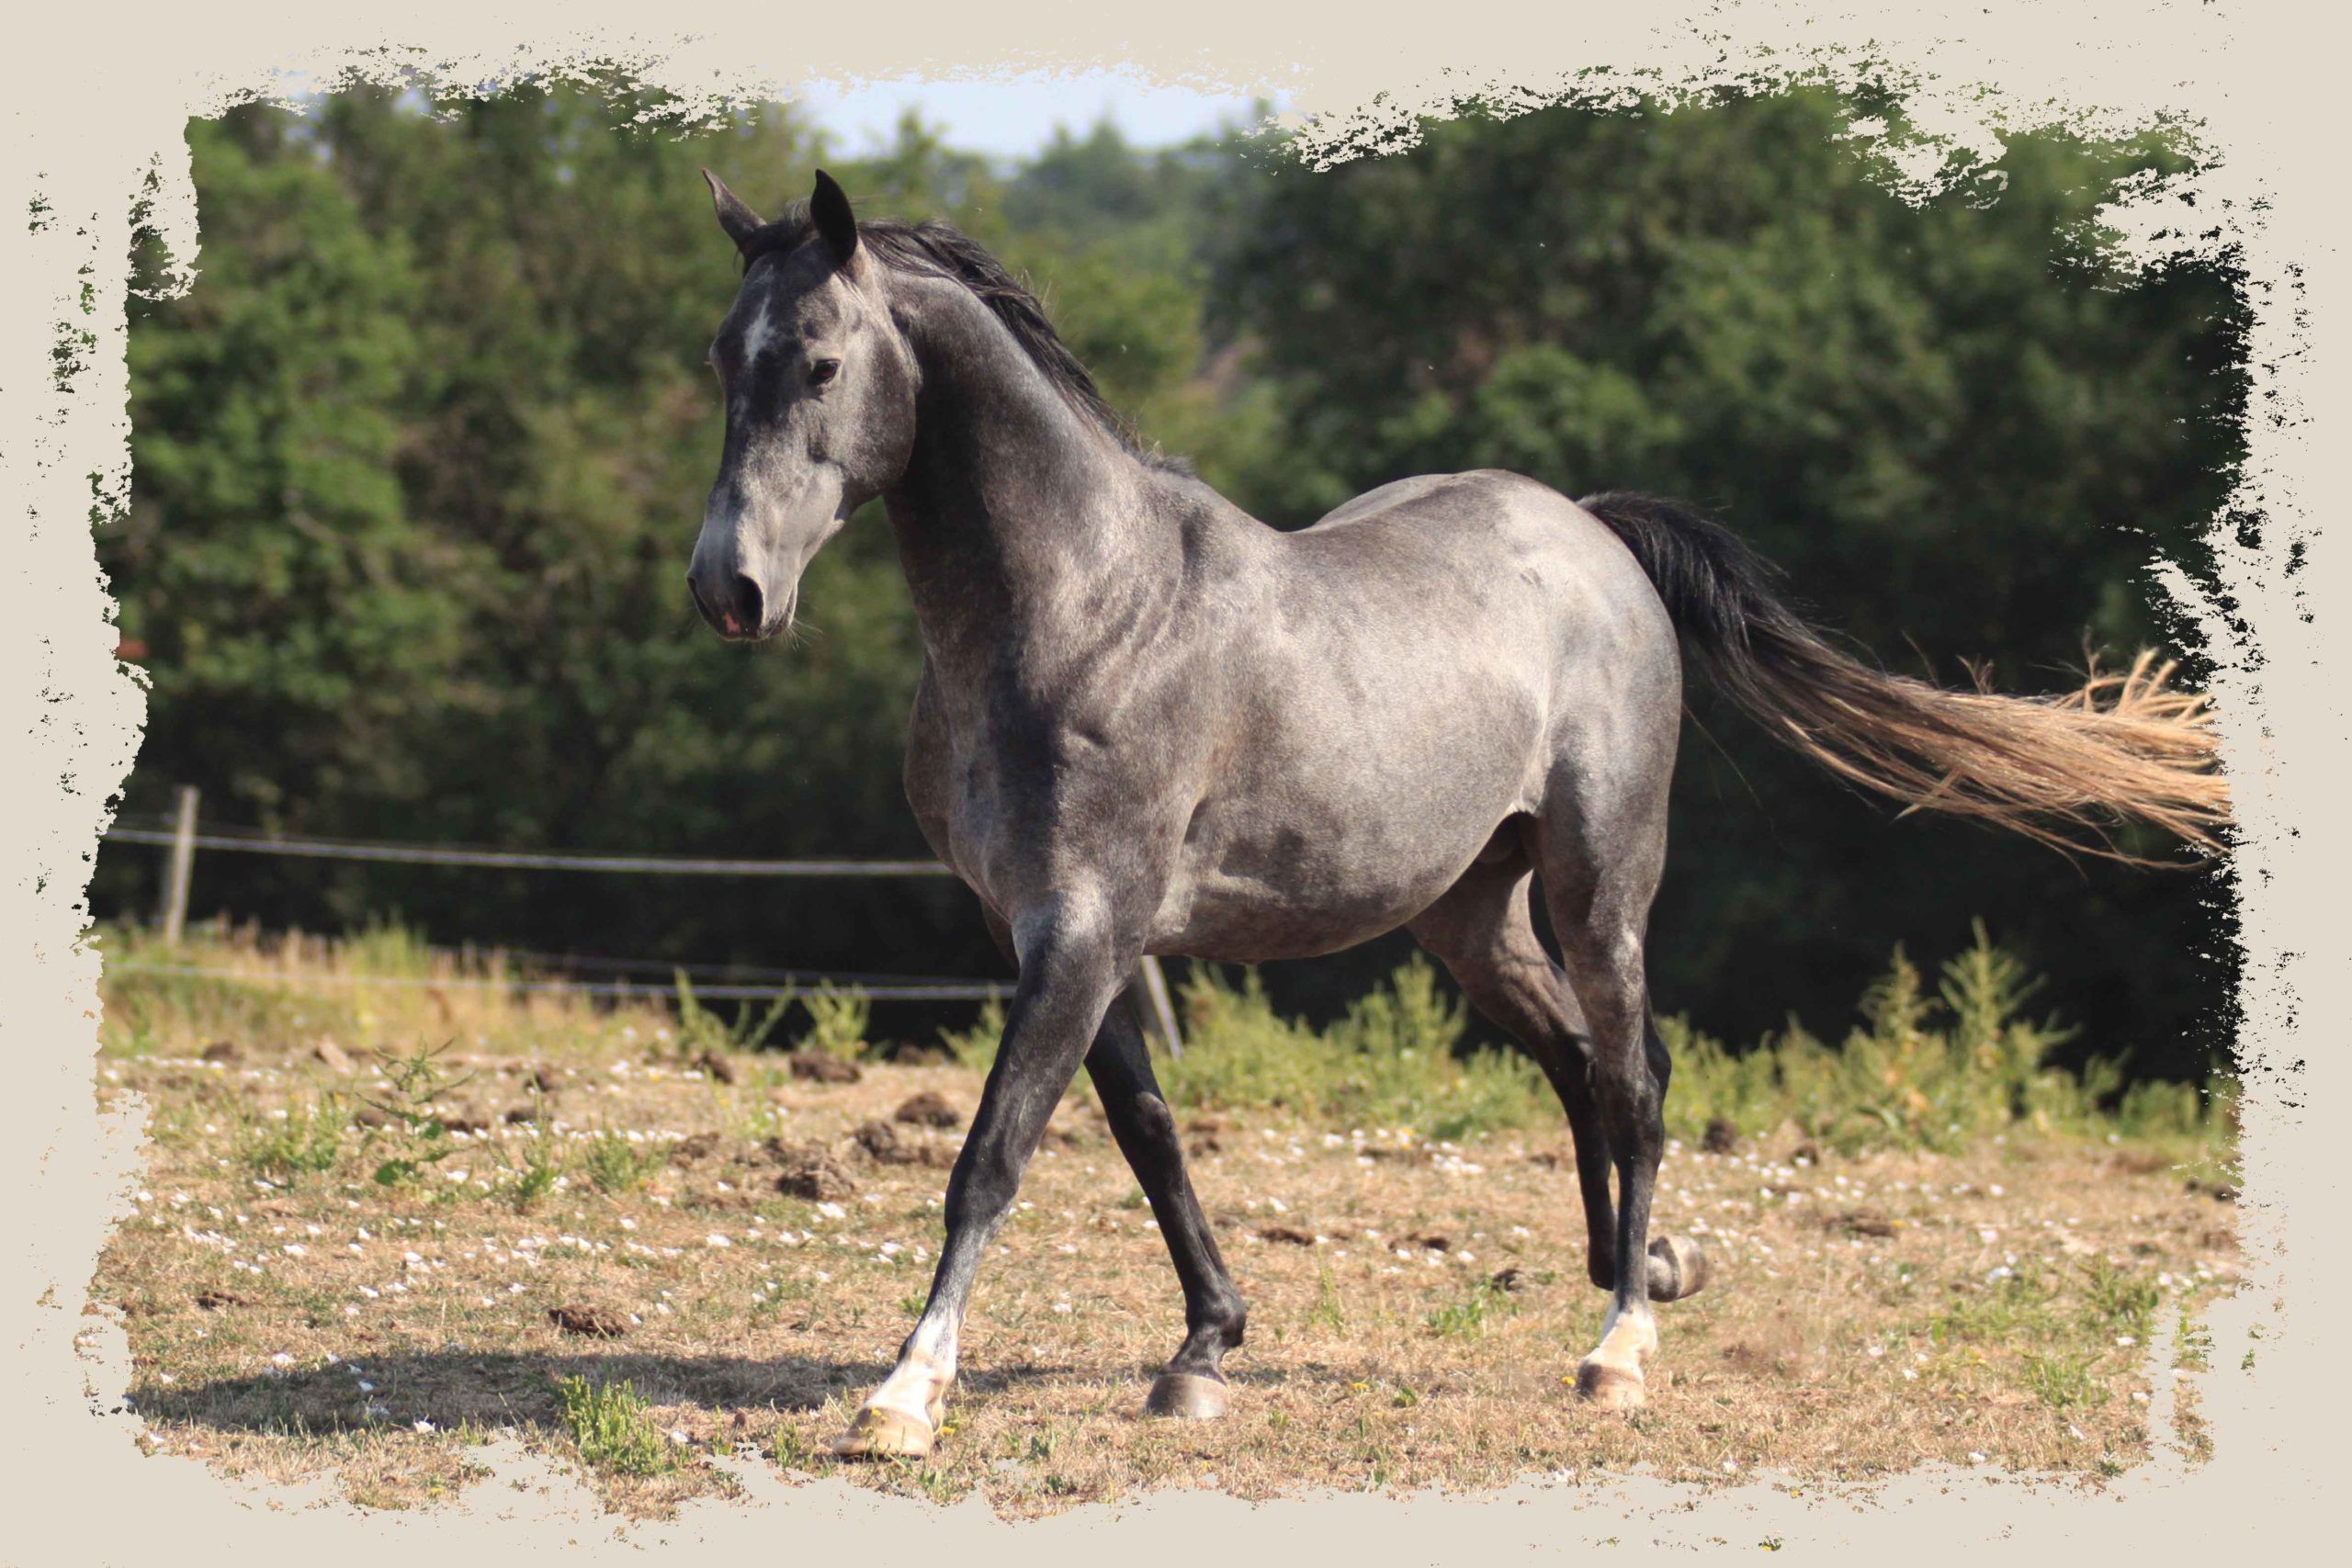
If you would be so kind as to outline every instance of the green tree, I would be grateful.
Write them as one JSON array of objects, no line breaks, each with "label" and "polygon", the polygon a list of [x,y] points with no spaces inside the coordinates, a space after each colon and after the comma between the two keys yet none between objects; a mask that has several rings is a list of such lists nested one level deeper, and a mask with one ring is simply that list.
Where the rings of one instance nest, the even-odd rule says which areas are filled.
[{"label": "green tree", "polygon": [[200,286],[185,299],[156,307],[130,337],[138,479],[132,505],[102,539],[127,639],[144,645],[154,682],[145,754],[174,759],[182,773],[199,756],[228,809],[268,815],[337,796],[424,788],[397,740],[411,688],[459,651],[462,620],[446,588],[476,554],[460,541],[434,541],[411,525],[396,475],[404,373],[418,346],[409,322],[419,290],[408,248],[369,233],[353,200],[279,117],[244,110],[190,129],[205,242]]}]

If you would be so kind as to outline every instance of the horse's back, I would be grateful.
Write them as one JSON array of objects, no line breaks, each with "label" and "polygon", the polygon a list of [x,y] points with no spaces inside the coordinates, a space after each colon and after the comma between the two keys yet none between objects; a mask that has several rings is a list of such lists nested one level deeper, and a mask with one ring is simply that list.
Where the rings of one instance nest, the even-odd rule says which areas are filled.
[{"label": "horse's back", "polygon": [[1504,470],[1488,469],[1405,478],[1357,496],[1288,537],[1303,574],[1347,579],[1358,589],[1374,589],[1383,577],[1402,584],[1423,614],[1454,611],[1464,616],[1465,629],[1510,634],[1537,622],[1555,636],[1563,657],[1592,655],[1635,660],[1674,648],[1672,623],[1644,570],[1613,531],[1565,494],[1534,479]]}]

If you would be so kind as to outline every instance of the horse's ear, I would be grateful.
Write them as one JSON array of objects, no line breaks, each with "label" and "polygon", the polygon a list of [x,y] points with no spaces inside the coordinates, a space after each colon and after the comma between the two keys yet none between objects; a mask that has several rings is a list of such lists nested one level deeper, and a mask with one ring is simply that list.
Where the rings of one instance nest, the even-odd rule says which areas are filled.
[{"label": "horse's ear", "polygon": [[753,232],[763,226],[762,219],[734,194],[717,175],[706,168],[702,172],[709,186],[719,225],[741,250]]},{"label": "horse's ear", "polygon": [[815,172],[815,186],[808,209],[817,229],[829,246],[837,265],[847,265],[858,247],[858,227],[848,199],[839,184],[820,168]]}]

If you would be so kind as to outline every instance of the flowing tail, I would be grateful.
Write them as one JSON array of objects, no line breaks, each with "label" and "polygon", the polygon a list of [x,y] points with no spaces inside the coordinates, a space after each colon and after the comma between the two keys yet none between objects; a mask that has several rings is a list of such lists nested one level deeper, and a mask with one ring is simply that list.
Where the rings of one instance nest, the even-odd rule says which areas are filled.
[{"label": "flowing tail", "polygon": [[2082,689],[2063,696],[2022,698],[1979,690],[1953,690],[1878,670],[1835,647],[1775,592],[1776,570],[1724,527],[1674,501],[1609,491],[1578,502],[1619,536],[1648,574],[1678,627],[1706,661],[1719,686],[1778,738],[1846,780],[1921,808],[1988,820],[2058,848],[2133,861],[2111,847],[2100,829],[2112,819],[2140,819],[2210,852],[2221,852],[2217,831],[2230,820],[2228,783],[2215,772],[2217,743],[2206,698],[2168,685],[2175,665],[2143,650],[2125,674],[2092,672]]}]

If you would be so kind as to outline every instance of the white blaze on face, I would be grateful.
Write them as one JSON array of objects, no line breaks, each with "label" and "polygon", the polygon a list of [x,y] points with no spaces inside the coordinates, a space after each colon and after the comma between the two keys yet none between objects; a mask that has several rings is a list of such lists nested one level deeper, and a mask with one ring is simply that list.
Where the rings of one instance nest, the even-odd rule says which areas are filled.
[{"label": "white blaze on face", "polygon": [[774,334],[767,304],[763,301],[744,332],[741,343],[741,357],[746,367],[755,361],[772,340]]},{"label": "white blaze on face", "polygon": [[[767,303],[763,301],[741,334],[739,346],[741,362],[746,373],[775,337]],[[741,420],[746,412],[745,400],[738,396],[729,400],[727,415],[730,424]]]}]

